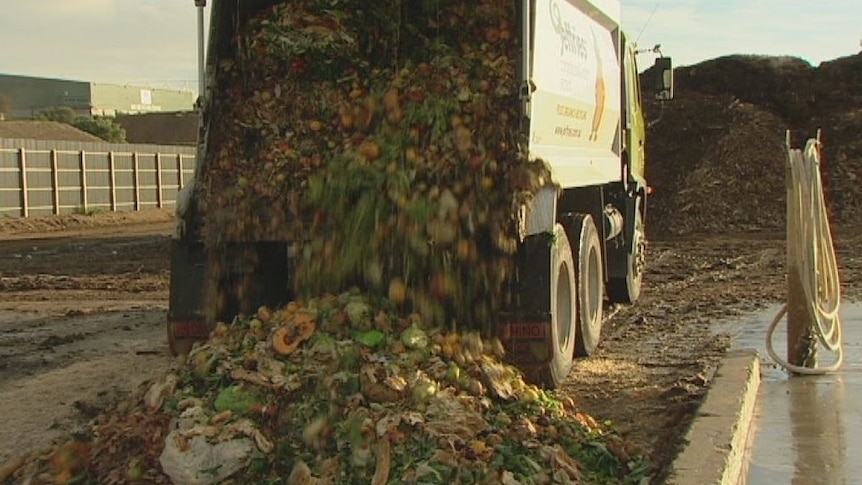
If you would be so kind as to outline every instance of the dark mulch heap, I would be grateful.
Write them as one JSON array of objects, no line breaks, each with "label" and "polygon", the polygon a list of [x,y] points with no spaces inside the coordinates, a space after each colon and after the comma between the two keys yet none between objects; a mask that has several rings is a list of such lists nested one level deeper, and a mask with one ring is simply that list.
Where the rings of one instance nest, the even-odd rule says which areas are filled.
[{"label": "dark mulch heap", "polygon": [[661,118],[652,127],[648,141],[648,180],[656,190],[650,204],[649,233],[654,236],[705,234],[729,231],[780,230],[784,228],[785,211],[786,131],[791,130],[793,148],[799,148],[821,128],[824,146],[822,175],[832,222],[836,224],[857,222],[862,214],[862,103],[862,55],[844,57],[813,67],[798,58],[736,55],[718,58],[676,70],[677,91],[675,99],[662,108],[652,102],[647,108],[651,119]]}]

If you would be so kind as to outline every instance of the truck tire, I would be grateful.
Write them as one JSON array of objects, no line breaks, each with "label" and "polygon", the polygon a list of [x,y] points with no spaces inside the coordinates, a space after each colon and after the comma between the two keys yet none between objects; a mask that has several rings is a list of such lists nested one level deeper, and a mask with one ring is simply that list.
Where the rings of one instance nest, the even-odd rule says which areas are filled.
[{"label": "truck tire", "polygon": [[542,330],[540,336],[531,332],[529,336],[512,336],[509,330],[504,331],[503,344],[507,352],[507,361],[519,368],[530,383],[549,388],[559,388],[572,369],[576,334],[575,325],[576,300],[575,291],[575,268],[571,245],[564,222],[555,224],[552,231],[528,236],[519,248],[517,277],[514,290],[517,296],[511,324],[503,326],[508,329],[523,326]]},{"label": "truck tire", "polygon": [[615,303],[632,304],[640,297],[645,263],[645,249],[646,243],[643,218],[641,211],[636,208],[634,218],[634,224],[631,250],[621,257],[625,258],[625,276],[608,278],[607,291],[610,301]]},{"label": "truck tire", "polygon": [[574,349],[576,338],[576,317],[577,305],[575,289],[576,285],[575,268],[573,253],[566,229],[559,222],[555,227],[550,251],[551,263],[551,278],[550,283],[552,357],[547,370],[546,386],[553,388],[559,387],[569,374],[573,365]]},{"label": "truck tire", "polygon": [[580,357],[591,355],[597,348],[601,334],[603,306],[603,294],[604,284],[602,256],[599,235],[591,215],[576,215],[572,220],[570,226],[570,233],[577,244],[577,251],[574,251],[575,275],[577,293],[576,332],[576,340],[575,355]]}]

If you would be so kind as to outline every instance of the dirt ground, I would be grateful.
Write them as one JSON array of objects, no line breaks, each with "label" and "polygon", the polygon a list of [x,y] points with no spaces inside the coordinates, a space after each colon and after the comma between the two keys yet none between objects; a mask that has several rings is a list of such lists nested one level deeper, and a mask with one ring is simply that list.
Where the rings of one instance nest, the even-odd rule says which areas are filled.
[{"label": "dirt ground", "polygon": [[55,439],[73,433],[114,400],[133,389],[144,380],[161,375],[172,365],[165,336],[169,265],[167,250],[172,229],[171,214],[166,211],[149,211],[137,214],[98,214],[94,216],[69,216],[29,219],[12,218],[0,219],[0,387],[0,405],[6,426],[0,427],[0,462],[27,449],[45,446]]},{"label": "dirt ground", "polygon": [[[24,220],[0,218],[0,408],[5,424],[0,429],[0,464],[27,449],[38,449],[85,426],[90,419],[145,380],[164,374],[176,361],[168,354],[165,332],[169,268],[168,248],[172,225],[170,215],[160,210],[136,214],[105,214]],[[752,232],[693,239],[663,239],[653,235],[649,248],[649,267],[642,299],[634,306],[606,308],[605,338],[596,356],[578,361],[563,392],[572,396],[583,409],[601,420],[609,420],[650,457],[659,483],[665,476],[729,340],[713,330],[715,323],[784,299],[784,234]],[[862,228],[840,229],[835,235],[845,299],[858,300],[862,294]]]}]

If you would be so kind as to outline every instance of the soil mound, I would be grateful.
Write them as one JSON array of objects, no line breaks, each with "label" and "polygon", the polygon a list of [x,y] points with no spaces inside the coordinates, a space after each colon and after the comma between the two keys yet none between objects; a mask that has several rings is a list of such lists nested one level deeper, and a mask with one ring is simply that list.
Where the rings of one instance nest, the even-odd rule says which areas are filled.
[{"label": "soil mound", "polygon": [[[649,230],[652,235],[683,235],[752,230],[783,230],[785,214],[786,133],[790,129],[792,147],[800,147],[820,129],[823,144],[821,172],[833,224],[856,221],[862,211],[862,187],[858,184],[862,170],[862,143],[858,136],[862,121],[862,54],[829,61],[815,67],[796,57],[726,56],[676,70],[677,98],[663,106],[649,102],[648,116],[654,121],[647,146],[649,159],[648,180],[657,190],[651,201]],[[646,86],[653,73],[647,70],[644,74]]]}]

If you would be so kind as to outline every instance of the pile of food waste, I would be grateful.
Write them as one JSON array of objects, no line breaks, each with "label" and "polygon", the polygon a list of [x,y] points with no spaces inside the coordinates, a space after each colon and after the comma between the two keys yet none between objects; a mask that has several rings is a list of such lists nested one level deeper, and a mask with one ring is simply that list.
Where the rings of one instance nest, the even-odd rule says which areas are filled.
[{"label": "pile of food waste", "polygon": [[610,428],[579,412],[571,398],[562,400],[526,382],[515,368],[501,362],[500,343],[482,339],[478,333],[447,333],[430,326],[417,314],[399,315],[388,302],[374,303],[356,291],[291,303],[274,311],[262,306],[255,315],[219,324],[208,341],[197,344],[177,370],[145,386],[138,396],[98,418],[90,431],[22,466],[9,483],[149,483],[436,484],[636,483],[646,475],[646,461]]},{"label": "pile of food waste", "polygon": [[223,52],[217,67],[218,84],[210,107],[206,167],[202,187],[203,237],[213,255],[231,241],[291,241],[297,245],[292,283],[299,297],[341,291],[356,285],[377,294],[387,295],[422,314],[427,320],[477,329],[508,303],[519,234],[519,211],[550,178],[546,164],[524,155],[517,69],[519,54],[514,4],[488,0],[381,1],[349,0],[315,1],[299,0],[270,6],[235,28],[235,52]]}]

